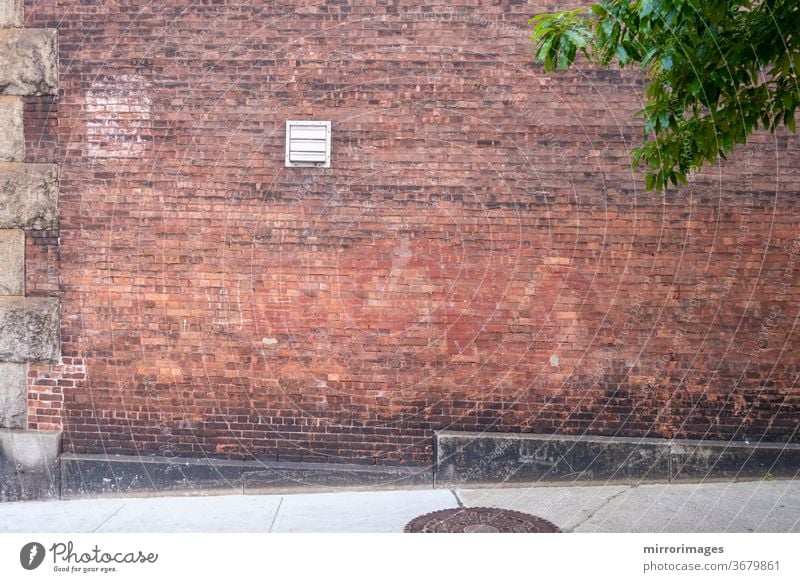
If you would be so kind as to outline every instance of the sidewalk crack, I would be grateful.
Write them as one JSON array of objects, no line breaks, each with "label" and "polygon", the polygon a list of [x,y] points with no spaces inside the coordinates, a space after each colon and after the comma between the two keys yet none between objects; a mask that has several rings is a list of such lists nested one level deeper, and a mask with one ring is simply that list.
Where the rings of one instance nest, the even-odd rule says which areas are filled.
[{"label": "sidewalk crack", "polygon": [[99,529],[103,527],[110,520],[122,510],[126,505],[126,503],[124,503],[118,508],[94,529],[91,533],[97,533]]},{"label": "sidewalk crack", "polygon": [[272,533],[276,523],[284,498],[285,497],[281,496],[278,506],[276,510],[269,528],[268,533]]},{"label": "sidewalk crack", "polygon": [[626,486],[625,488],[610,497],[581,521],[568,529],[561,530],[566,533],[573,533],[576,529],[590,520],[602,509],[606,507],[618,497],[636,487],[634,486]]}]

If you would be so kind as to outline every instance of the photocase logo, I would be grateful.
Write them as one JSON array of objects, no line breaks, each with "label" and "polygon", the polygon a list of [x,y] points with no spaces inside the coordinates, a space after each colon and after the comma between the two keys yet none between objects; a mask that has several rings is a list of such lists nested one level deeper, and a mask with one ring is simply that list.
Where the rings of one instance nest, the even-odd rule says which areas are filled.
[{"label": "photocase logo", "polygon": [[27,570],[33,570],[41,565],[45,557],[45,549],[43,545],[37,542],[30,542],[23,546],[20,553],[20,562],[23,568]]}]

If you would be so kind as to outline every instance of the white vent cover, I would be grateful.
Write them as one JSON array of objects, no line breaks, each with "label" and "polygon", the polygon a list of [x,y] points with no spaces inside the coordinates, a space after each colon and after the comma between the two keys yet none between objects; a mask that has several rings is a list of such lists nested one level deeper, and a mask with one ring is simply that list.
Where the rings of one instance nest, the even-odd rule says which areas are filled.
[{"label": "white vent cover", "polygon": [[331,121],[286,121],[286,167],[293,167],[314,166],[326,168],[330,167],[331,138]]}]

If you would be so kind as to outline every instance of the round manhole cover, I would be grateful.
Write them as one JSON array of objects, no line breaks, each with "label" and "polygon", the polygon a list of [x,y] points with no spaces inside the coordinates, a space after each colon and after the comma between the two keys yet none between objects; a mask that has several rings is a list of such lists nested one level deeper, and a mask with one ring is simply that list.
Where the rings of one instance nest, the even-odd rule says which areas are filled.
[{"label": "round manhole cover", "polygon": [[417,517],[410,521],[403,530],[407,533],[554,533],[560,531],[557,526],[548,521],[538,517],[520,512],[495,508],[479,507],[475,508],[462,508],[441,510]]}]

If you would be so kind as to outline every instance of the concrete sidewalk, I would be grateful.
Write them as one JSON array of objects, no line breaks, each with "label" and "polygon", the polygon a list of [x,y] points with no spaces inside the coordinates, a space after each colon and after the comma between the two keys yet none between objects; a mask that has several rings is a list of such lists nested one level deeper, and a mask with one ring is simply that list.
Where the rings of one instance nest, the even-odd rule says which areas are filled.
[{"label": "concrete sidewalk", "polygon": [[569,532],[800,532],[800,481],[778,480],[731,483],[576,486],[550,486],[472,489],[447,489],[289,494],[283,495],[232,495],[184,497],[116,498],[39,502],[0,503],[0,532],[134,532],[401,532],[406,523],[416,516],[441,509],[463,506],[491,506],[521,511],[545,518]]}]

